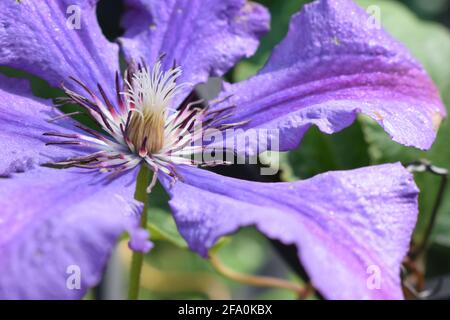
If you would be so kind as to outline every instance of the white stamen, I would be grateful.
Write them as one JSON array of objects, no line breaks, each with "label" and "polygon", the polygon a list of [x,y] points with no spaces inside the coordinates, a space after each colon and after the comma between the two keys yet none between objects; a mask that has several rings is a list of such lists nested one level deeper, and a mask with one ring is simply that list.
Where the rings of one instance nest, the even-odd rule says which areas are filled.
[{"label": "white stamen", "polygon": [[173,68],[166,71],[161,71],[161,61],[157,61],[150,72],[147,68],[143,68],[135,73],[132,78],[132,83],[126,82],[129,91],[124,93],[128,100],[128,102],[134,104],[137,111],[143,113],[162,113],[169,108],[172,98],[187,84],[177,84],[176,81],[181,75],[182,71],[180,67]]},{"label": "white stamen", "polygon": [[[202,143],[204,133],[202,126],[204,122],[210,127],[228,117],[232,109],[229,107],[209,112],[208,107],[202,107],[202,100],[183,104],[177,108],[172,101],[182,88],[193,85],[189,83],[176,84],[182,73],[181,67],[177,67],[164,71],[159,59],[151,69],[144,67],[134,73],[129,82],[126,73],[124,79],[125,85],[124,92],[119,92],[120,84],[116,85],[116,91],[118,98],[119,108],[113,110],[109,101],[103,97],[103,101],[81,81],[74,79],[87,93],[87,98],[64,87],[65,92],[73,102],[80,104],[109,135],[105,136],[90,129],[78,126],[89,135],[77,134],[74,138],[71,134],[55,133],[46,133],[47,136],[61,137],[74,140],[59,140],[47,142],[50,144],[70,144],[87,146],[98,151],[76,158],[71,158],[52,164],[64,166],[71,166],[97,170],[111,173],[112,178],[139,165],[144,161],[154,173],[153,178],[147,189],[149,193],[156,183],[159,171],[173,178],[171,183],[175,183],[179,176],[176,170],[176,165],[182,164],[195,166],[200,165],[204,166],[222,164],[226,165],[227,161],[205,161],[202,156],[197,158],[206,147]],[[218,130],[234,126],[238,124],[222,124],[214,128]]]}]

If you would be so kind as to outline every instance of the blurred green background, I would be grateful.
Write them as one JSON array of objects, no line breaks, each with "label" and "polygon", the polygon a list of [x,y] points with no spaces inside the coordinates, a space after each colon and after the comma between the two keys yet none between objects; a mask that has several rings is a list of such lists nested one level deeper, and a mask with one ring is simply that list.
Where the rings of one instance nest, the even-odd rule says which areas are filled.
[{"label": "blurred green background", "polygon": [[[141,299],[181,298],[194,299],[244,299],[295,299],[296,295],[290,291],[279,289],[263,289],[240,284],[220,276],[208,262],[187,250],[185,241],[179,236],[166,204],[167,197],[159,186],[151,195],[149,213],[149,228],[156,246],[146,257],[142,281]],[[450,124],[447,120],[442,123],[437,140],[430,151],[425,152],[403,147],[391,141],[385,132],[376,124],[364,117],[360,117],[352,126],[333,136],[326,135],[313,128],[306,135],[299,149],[282,155],[281,160],[282,173],[278,178],[282,180],[294,180],[307,178],[319,173],[331,170],[351,169],[374,164],[400,161],[405,164],[423,158],[430,160],[436,166],[450,168]],[[404,43],[423,64],[439,88],[446,105],[450,108],[450,0],[445,0],[357,0],[363,7],[379,5],[382,25],[396,38]],[[223,241],[217,249],[217,254],[225,265],[237,271],[252,274],[264,274],[299,282],[298,267],[292,264],[293,248],[282,248],[264,238],[250,227]],[[244,80],[253,74],[264,64],[272,49],[282,38],[287,30],[290,17],[309,1],[301,0],[258,0],[268,7],[272,15],[271,31],[264,37],[255,56],[240,63],[226,75],[228,81]],[[450,189],[448,187],[433,230],[431,244],[420,264],[428,278],[450,274]],[[108,269],[103,283],[89,294],[86,298],[126,298],[126,274],[130,256],[123,240]],[[426,173],[414,175],[421,190],[419,222],[414,237],[419,242],[428,223],[439,185],[439,178]],[[121,30],[118,22],[123,6],[120,1],[102,0],[98,10],[99,20],[107,37],[113,39],[120,35]],[[50,88],[44,81],[14,70],[0,68],[0,72],[13,76],[31,78],[34,94],[48,98],[55,98],[63,95],[59,89]],[[237,173],[225,173],[252,179],[254,170],[248,167]]]}]

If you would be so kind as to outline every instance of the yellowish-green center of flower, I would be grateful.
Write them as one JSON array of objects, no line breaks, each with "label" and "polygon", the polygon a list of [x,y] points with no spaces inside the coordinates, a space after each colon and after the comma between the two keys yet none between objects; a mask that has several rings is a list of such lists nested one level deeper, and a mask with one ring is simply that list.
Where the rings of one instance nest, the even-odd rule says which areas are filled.
[{"label": "yellowish-green center of flower", "polygon": [[133,144],[137,149],[144,148],[151,153],[156,153],[164,146],[164,134],[165,116],[163,112],[154,112],[146,110],[142,113],[134,113],[131,118],[129,128],[129,137]]},{"label": "yellowish-green center of flower", "polygon": [[161,63],[159,60],[150,71],[146,67],[141,68],[132,75],[131,81],[127,83],[128,90],[125,94],[127,98],[127,102],[133,111],[130,121],[128,133],[129,138],[137,150],[139,150],[144,155],[147,153],[157,153],[164,145],[164,131],[168,110],[172,104],[172,99],[183,85],[177,85],[176,81],[182,72],[180,67],[175,67],[167,71],[161,71]]}]

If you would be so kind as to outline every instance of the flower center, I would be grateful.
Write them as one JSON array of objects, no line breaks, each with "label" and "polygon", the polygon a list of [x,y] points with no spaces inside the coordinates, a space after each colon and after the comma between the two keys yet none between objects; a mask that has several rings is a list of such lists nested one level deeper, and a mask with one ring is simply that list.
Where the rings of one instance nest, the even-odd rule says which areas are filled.
[{"label": "flower center", "polygon": [[[100,85],[97,86],[100,96],[78,79],[70,78],[84,90],[86,95],[62,86],[68,98],[61,98],[61,103],[77,103],[101,128],[103,132],[93,130],[80,124],[76,124],[76,133],[46,132],[45,136],[53,137],[46,145],[78,145],[93,149],[94,152],[48,164],[63,167],[76,167],[97,170],[110,173],[112,178],[141,164],[147,165],[155,173],[148,189],[148,193],[155,184],[160,171],[176,181],[178,177],[176,165],[211,166],[229,163],[224,159],[212,159],[203,156],[203,151],[211,148],[203,144],[204,137],[208,131],[218,132],[243,125],[248,122],[231,123],[225,122],[233,113],[235,106],[231,105],[226,107],[210,109],[212,105],[223,102],[226,98],[204,105],[202,101],[189,102],[188,98],[174,108],[173,99],[186,84],[176,84],[182,72],[180,67],[175,66],[166,71],[161,71],[161,62],[159,59],[150,71],[144,64],[144,67],[131,64],[124,77],[122,84],[118,73],[116,73],[115,91],[116,101],[111,100]],[[71,116],[73,114],[66,114],[50,120],[55,121]]]},{"label": "flower center", "polygon": [[134,146],[138,149],[140,148],[144,149],[150,153],[156,153],[163,147],[164,143],[164,125],[165,123],[163,114],[157,113],[145,112],[144,115],[137,113],[133,114],[130,123],[129,137]]},{"label": "flower center", "polygon": [[126,103],[133,112],[129,124],[128,137],[137,150],[142,150],[141,154],[145,156],[148,153],[156,153],[161,150],[164,145],[164,129],[167,115],[167,111],[170,107],[173,98],[185,84],[177,85],[176,80],[182,74],[181,67],[176,67],[164,72],[161,71],[161,63],[159,59],[150,72],[146,67],[141,67],[132,75],[131,80],[126,81],[127,91],[124,93],[126,97]]}]

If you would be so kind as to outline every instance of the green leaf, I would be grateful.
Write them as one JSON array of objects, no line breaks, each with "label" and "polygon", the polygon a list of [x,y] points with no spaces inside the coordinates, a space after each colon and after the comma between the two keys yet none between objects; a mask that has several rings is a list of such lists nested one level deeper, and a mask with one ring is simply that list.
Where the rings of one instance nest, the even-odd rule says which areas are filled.
[{"label": "green leaf", "polygon": [[179,233],[172,215],[168,205],[169,197],[159,182],[154,188],[148,198],[149,203],[147,211],[148,218],[147,227],[150,232],[152,241],[160,240],[167,241],[181,248],[187,248],[187,243],[181,236]]},{"label": "green leaf", "polygon": [[[381,23],[390,34],[407,46],[412,53],[424,66],[439,88],[448,111],[450,107],[450,34],[446,28],[438,24],[420,20],[403,5],[393,1],[369,0],[358,0],[360,4],[366,8],[370,5],[377,5],[380,9]],[[439,131],[437,139],[431,150],[425,152],[402,146],[392,141],[380,127],[372,121],[366,118],[361,122],[365,134],[366,140],[369,144],[369,153],[373,163],[380,163],[398,161],[408,162],[422,158],[427,158],[435,165],[450,169],[450,149],[447,144],[450,136],[450,125],[448,121],[444,121]],[[416,180],[421,191],[420,200],[420,216],[418,230],[419,237],[428,220],[437,190],[438,186],[437,178],[424,174],[416,175]],[[440,211],[434,231],[434,238],[436,242],[450,246],[450,189],[447,189],[444,201]]]},{"label": "green leaf", "polygon": [[177,229],[173,218],[171,214],[163,210],[156,208],[149,208],[147,212],[148,216],[148,221],[147,225],[151,235],[152,241],[159,240],[167,241],[181,248],[187,248],[187,242],[182,238]]},{"label": "green leaf", "polygon": [[[231,237],[224,238],[227,239],[221,246],[217,253],[225,265],[236,271],[246,273],[253,273],[260,269],[268,257],[269,244],[265,237],[258,232],[255,228],[244,228]],[[216,244],[219,245],[220,241]]]},{"label": "green leaf", "polygon": [[356,121],[353,125],[338,133],[331,135],[327,135],[323,133],[316,127],[312,127],[305,135],[300,147],[288,153],[286,159],[287,161],[282,163],[281,168],[283,169],[283,173],[287,171],[294,175],[286,180],[295,180],[295,177],[302,178],[307,178],[323,172],[334,170],[344,170],[356,168],[369,165],[370,160],[367,150],[367,144],[364,138],[360,124]]}]

